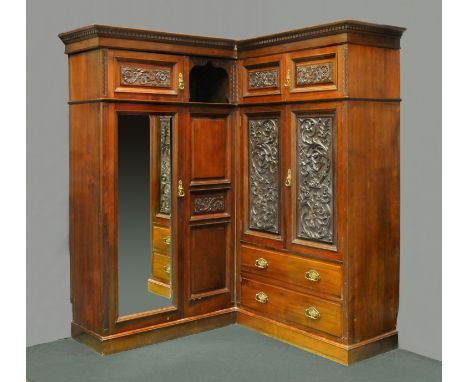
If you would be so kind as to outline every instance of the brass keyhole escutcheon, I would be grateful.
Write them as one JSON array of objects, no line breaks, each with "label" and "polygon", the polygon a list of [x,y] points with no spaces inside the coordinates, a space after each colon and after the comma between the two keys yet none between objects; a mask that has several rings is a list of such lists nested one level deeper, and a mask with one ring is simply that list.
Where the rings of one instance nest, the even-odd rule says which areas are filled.
[{"label": "brass keyhole escutcheon", "polygon": [[185,195],[183,184],[181,179],[180,181],[179,179],[178,184],[178,196],[179,198],[183,198]]}]

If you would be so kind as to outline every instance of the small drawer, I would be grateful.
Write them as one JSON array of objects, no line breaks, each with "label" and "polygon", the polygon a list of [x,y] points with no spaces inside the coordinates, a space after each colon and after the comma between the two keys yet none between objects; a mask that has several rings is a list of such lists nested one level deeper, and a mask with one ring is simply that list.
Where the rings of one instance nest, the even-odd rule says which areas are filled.
[{"label": "small drawer", "polygon": [[320,293],[340,298],[342,297],[342,271],[340,265],[314,260],[307,259],[293,255],[247,246],[241,246],[240,254],[241,256],[241,271],[262,276],[269,279],[272,283],[276,282],[285,283],[304,288],[313,293]]},{"label": "small drawer", "polygon": [[152,273],[153,277],[159,281],[170,284],[171,278],[171,272],[170,257],[153,252],[152,263]]},{"label": "small drawer", "polygon": [[341,337],[342,333],[342,311],[340,303],[333,302],[311,296],[243,278],[241,289],[241,305],[246,308],[255,311],[264,316],[286,323],[296,325],[302,328],[308,329],[308,328],[324,332],[337,337]]},{"label": "small drawer", "polygon": [[160,254],[168,256],[170,255],[171,242],[171,238],[170,229],[165,227],[153,226],[153,239],[152,237],[153,245],[153,249]]}]

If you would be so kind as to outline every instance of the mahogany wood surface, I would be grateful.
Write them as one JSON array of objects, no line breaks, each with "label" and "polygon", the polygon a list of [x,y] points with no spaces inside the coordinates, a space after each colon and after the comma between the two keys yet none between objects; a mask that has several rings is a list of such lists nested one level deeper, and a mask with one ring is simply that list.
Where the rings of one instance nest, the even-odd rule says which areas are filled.
[{"label": "mahogany wood surface", "polygon": [[[346,365],[399,346],[396,328],[399,298],[399,106],[400,100],[399,49],[403,28],[352,21],[343,21],[241,41],[94,25],[61,34],[69,60],[70,154],[70,230],[72,333],[77,339],[106,354],[237,322],[263,333]],[[117,135],[118,115],[147,115],[152,129],[151,192],[153,243],[152,268],[148,270],[148,290],[167,297],[172,290],[172,306],[120,317],[118,313],[118,195],[117,190],[118,158]],[[172,141],[171,219],[156,213],[158,172],[157,129],[159,116],[171,117]],[[324,216],[319,237],[308,237],[302,230],[307,213],[299,204],[307,184],[300,181],[312,171],[322,174],[311,182],[322,182],[328,191],[313,208]],[[208,65],[225,72],[230,83],[213,91],[213,84],[196,90],[214,102],[190,102],[190,70]],[[258,212],[272,208],[263,196],[272,196],[278,209],[271,216],[262,211],[254,220],[252,188],[260,181]],[[252,155],[263,168],[265,178],[252,178]],[[277,129],[277,138],[261,141],[271,128]],[[166,239],[171,236],[170,278],[167,272],[170,252]],[[266,293],[269,301],[259,302],[258,292]],[[265,179],[277,186],[263,189]],[[264,146],[254,154],[251,150],[256,144]],[[205,85],[199,77],[197,86]]]}]

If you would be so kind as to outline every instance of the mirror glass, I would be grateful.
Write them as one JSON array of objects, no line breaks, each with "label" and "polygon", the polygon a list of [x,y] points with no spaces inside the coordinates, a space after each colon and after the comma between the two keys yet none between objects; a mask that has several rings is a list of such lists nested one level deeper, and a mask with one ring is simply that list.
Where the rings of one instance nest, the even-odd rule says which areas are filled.
[{"label": "mirror glass", "polygon": [[118,120],[118,286],[118,306],[119,316],[124,316],[165,307],[172,305],[171,278],[171,183],[172,163],[171,116],[119,115]]}]

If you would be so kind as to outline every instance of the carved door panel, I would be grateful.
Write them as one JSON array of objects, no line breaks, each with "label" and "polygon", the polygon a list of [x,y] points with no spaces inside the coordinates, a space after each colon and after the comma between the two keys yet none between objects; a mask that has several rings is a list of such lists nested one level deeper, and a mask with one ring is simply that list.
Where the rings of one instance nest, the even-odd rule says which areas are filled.
[{"label": "carved door panel", "polygon": [[256,243],[276,248],[284,248],[285,229],[284,218],[287,213],[288,207],[284,202],[284,184],[286,176],[285,163],[288,136],[283,133],[285,127],[283,107],[269,109],[255,108],[242,113],[241,142],[241,163],[242,168],[241,177],[242,202],[241,209],[241,240],[245,242]]},{"label": "carved door panel", "polygon": [[289,228],[287,244],[288,248],[297,252],[331,258],[336,257],[337,243],[337,181],[337,127],[339,123],[337,109],[331,109],[325,110],[314,107],[302,107],[288,113],[288,126],[290,130],[288,134],[291,138],[291,180],[289,190],[289,202],[291,209],[287,224]]},{"label": "carved door panel", "polygon": [[286,73],[285,88],[285,96],[288,100],[303,99],[310,99],[312,91],[314,98],[337,96],[343,95],[346,91],[345,87],[346,53],[345,48],[329,47],[327,48],[315,49],[287,54],[285,57],[286,61],[285,69]]},{"label": "carved door panel", "polygon": [[233,163],[232,156],[232,127],[230,111],[210,109],[205,112],[199,110],[186,112],[184,125],[185,131],[185,165],[184,175],[179,184],[178,197],[184,199],[184,223],[185,283],[186,315],[202,314],[232,306],[231,287],[233,232],[232,216],[233,211],[232,188]]},{"label": "carved door panel", "polygon": [[186,81],[187,77],[185,71],[185,59],[181,56],[118,50],[119,51],[109,50],[108,52],[104,52],[106,64],[108,62],[109,68],[108,73],[104,73],[105,77],[104,89],[105,88],[104,96],[119,98],[129,98],[157,100],[162,99],[176,101],[181,101],[187,99]]}]

